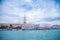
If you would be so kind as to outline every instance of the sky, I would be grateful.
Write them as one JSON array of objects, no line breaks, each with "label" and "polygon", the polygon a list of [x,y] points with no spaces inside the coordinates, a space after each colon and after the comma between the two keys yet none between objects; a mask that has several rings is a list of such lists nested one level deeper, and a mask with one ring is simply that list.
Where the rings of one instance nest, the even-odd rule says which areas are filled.
[{"label": "sky", "polygon": [[56,24],[60,24],[60,0],[0,0],[0,23],[23,23],[24,16],[25,14],[27,23],[39,23],[37,24],[42,23]]}]

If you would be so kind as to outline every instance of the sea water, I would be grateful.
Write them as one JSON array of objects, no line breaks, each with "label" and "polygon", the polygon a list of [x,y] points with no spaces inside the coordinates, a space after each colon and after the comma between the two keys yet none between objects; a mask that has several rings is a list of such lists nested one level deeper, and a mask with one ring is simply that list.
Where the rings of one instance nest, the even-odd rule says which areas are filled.
[{"label": "sea water", "polygon": [[4,30],[2,31],[1,29],[0,34],[0,40],[60,40],[60,29],[55,29],[57,30],[13,30],[9,31],[5,30],[4,32]]}]

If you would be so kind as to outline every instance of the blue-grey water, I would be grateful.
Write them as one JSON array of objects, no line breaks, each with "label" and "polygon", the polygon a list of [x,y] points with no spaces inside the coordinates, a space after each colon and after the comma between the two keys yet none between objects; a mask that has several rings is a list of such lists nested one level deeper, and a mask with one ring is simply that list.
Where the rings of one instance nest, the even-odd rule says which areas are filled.
[{"label": "blue-grey water", "polygon": [[56,30],[18,30],[6,31],[7,30],[3,31],[0,31],[0,40],[60,40],[60,29]]}]

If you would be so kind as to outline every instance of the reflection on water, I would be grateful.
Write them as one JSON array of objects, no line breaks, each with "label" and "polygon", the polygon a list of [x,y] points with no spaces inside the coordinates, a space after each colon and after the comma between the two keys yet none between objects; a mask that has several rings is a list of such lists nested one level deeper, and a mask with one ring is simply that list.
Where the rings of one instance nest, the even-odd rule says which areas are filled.
[{"label": "reflection on water", "polygon": [[15,30],[11,30],[13,31],[0,31],[0,40],[59,40],[60,39],[60,35],[59,37],[60,33],[60,30],[17,30],[19,31]]}]

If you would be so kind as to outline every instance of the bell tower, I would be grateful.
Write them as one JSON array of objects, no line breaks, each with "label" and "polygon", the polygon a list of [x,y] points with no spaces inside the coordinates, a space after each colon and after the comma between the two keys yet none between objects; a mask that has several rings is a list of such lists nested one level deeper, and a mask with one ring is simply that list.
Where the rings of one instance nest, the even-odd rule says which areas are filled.
[{"label": "bell tower", "polygon": [[24,15],[23,22],[22,30],[23,29],[30,29],[30,28],[26,21],[26,15]]},{"label": "bell tower", "polygon": [[23,24],[26,25],[27,24],[26,21],[26,16],[24,14]]}]

